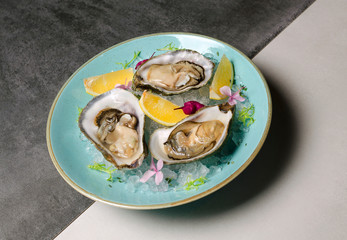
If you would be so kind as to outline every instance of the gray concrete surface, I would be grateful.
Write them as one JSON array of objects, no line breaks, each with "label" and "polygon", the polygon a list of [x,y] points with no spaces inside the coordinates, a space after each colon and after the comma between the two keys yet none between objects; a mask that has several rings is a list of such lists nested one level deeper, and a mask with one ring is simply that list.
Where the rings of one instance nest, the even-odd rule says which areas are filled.
[{"label": "gray concrete surface", "polygon": [[55,1],[51,0],[33,1],[22,1],[0,0],[0,119],[1,123],[0,144],[0,239],[52,239],[93,202],[73,190],[60,176],[51,162],[46,146],[45,131],[49,109],[58,91],[71,74],[81,65],[99,52],[119,42],[142,35],[159,32],[189,32],[202,34],[217,38],[238,48],[250,57],[254,56],[314,1],[312,0],[292,0],[282,1],[278,0],[260,1],[249,0],[217,1],[107,1],[99,0]]}]

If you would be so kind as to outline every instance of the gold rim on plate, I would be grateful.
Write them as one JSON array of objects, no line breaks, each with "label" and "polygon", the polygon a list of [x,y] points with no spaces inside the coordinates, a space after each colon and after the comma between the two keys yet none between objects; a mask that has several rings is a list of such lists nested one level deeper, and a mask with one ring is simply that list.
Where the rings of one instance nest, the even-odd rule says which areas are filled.
[{"label": "gold rim on plate", "polygon": [[[92,58],[90,59],[75,71],[64,84],[56,96],[49,113],[46,130],[46,138],[48,150],[52,161],[59,173],[68,184],[81,194],[93,200],[105,203],[110,205],[128,209],[135,209],[139,210],[152,209],[158,209],[172,207],[182,205],[197,200],[214,192],[221,188],[230,182],[240,174],[252,161],[260,150],[267,136],[270,127],[272,115],[272,102],[269,89],[264,77],[258,68],[246,55],[227,43],[210,37],[198,34],[179,32],[168,32],[164,33],[160,33],[145,35],[127,40],[117,44],[101,52]],[[171,35],[187,35],[200,37],[212,40],[223,44],[231,48],[236,51],[251,63],[258,73],[262,80],[265,87],[268,101],[268,119],[262,136],[257,146],[251,155],[244,164],[231,175],[222,182],[207,190],[201,193],[185,199],[169,203],[146,205],[134,205],[118,203],[103,199],[96,195],[87,191],[71,180],[60,166],[54,154],[52,147],[50,134],[51,122],[52,116],[57,102],[61,94],[67,85],[80,70],[97,57],[110,50],[131,41],[152,36]]]}]

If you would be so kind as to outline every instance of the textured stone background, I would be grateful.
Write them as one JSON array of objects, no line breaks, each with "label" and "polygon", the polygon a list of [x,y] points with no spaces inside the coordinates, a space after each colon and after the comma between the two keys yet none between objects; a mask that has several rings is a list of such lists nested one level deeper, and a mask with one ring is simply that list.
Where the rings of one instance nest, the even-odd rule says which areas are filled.
[{"label": "textured stone background", "polygon": [[142,35],[159,32],[191,32],[210,36],[226,42],[238,48],[250,57],[254,56],[314,1],[312,0],[289,0],[285,1],[275,0],[264,1],[244,0],[212,1],[166,1],[160,0],[142,1],[64,0],[19,1],[0,0],[0,120],[2,124],[0,138],[0,239],[52,239],[93,202],[79,194],[65,183],[52,164],[47,150],[45,137],[46,123],[50,107],[58,91],[71,74],[81,65],[99,52],[119,42]]}]

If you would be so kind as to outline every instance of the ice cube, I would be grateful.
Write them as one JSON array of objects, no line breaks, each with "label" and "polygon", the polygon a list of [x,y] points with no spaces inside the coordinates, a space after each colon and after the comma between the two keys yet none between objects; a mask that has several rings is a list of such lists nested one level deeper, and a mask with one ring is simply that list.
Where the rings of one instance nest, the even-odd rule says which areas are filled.
[{"label": "ice cube", "polygon": [[162,169],[163,174],[165,179],[176,179],[177,177],[177,173],[165,167]]}]

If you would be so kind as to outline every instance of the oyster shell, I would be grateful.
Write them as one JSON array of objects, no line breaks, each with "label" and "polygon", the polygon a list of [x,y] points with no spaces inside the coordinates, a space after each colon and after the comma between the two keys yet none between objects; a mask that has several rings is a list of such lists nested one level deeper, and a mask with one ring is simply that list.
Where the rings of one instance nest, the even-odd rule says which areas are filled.
[{"label": "oyster shell", "polygon": [[199,88],[203,86],[211,79],[214,67],[214,63],[196,51],[190,50],[178,50],[169,52],[153,57],[140,66],[134,75],[132,88],[137,89],[145,89],[150,88],[161,92],[167,95],[174,94],[179,94],[193,88]]},{"label": "oyster shell", "polygon": [[230,123],[232,119],[234,107],[227,103],[219,105],[201,108],[195,115],[189,116],[178,123],[174,126],[169,128],[161,128],[154,131],[149,140],[149,149],[154,158],[163,160],[167,164],[185,163],[200,159],[216,151],[223,143],[227,136]]},{"label": "oyster shell", "polygon": [[144,142],[144,114],[140,108],[137,98],[131,93],[122,89],[114,89],[92,99],[82,111],[79,118],[79,127],[86,137],[95,144],[96,148],[103,154],[106,159],[118,168],[135,168],[141,165],[146,154]]}]

